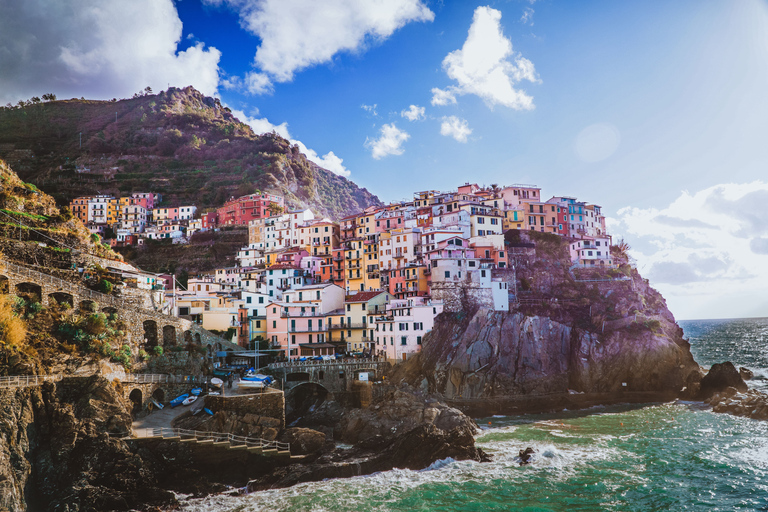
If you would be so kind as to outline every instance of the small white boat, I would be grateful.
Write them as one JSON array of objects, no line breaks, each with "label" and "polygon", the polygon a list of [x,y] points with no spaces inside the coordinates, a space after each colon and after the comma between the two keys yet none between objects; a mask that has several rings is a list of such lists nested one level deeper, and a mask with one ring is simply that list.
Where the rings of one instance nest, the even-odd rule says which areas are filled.
[{"label": "small white boat", "polygon": [[218,378],[212,378],[210,382],[212,386],[219,387],[223,384],[223,380],[222,380]]},{"label": "small white boat", "polygon": [[238,384],[239,388],[247,389],[260,388],[265,388],[265,381],[247,380],[240,380]]},{"label": "small white boat", "polygon": [[189,405],[195,402],[198,398],[198,397],[193,395],[183,400],[182,405],[188,406]]}]

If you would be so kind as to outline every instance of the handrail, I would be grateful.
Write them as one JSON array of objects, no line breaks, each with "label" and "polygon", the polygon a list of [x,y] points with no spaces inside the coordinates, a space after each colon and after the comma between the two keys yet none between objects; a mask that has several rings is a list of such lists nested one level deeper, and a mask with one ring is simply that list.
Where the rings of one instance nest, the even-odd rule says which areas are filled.
[{"label": "handrail", "polygon": [[176,428],[164,427],[137,429],[132,432],[135,438],[150,437],[171,437],[194,438],[200,440],[212,440],[215,442],[228,442],[232,445],[244,445],[249,447],[258,447],[264,449],[276,449],[280,451],[290,450],[290,444],[282,442],[266,440],[262,438],[241,436],[230,433],[208,432]]},{"label": "handrail", "polygon": [[0,388],[11,388],[36,386],[46,382],[56,382],[63,379],[63,374],[56,374],[54,375],[33,375],[11,376],[6,376],[0,377]]},{"label": "handrail", "polygon": [[368,366],[373,365],[377,366],[386,363],[382,361],[366,360],[350,362],[339,360],[326,360],[320,361],[314,360],[316,361],[295,361],[270,363],[267,368],[271,369],[284,368],[296,366],[306,367],[309,366],[328,366],[335,365],[352,367],[353,366],[359,366],[363,365]]},{"label": "handrail", "polygon": [[189,383],[206,382],[206,377],[195,375],[182,375],[160,374],[128,374],[120,372],[113,372],[103,376],[108,380],[119,379],[121,382],[142,384],[145,383]]}]

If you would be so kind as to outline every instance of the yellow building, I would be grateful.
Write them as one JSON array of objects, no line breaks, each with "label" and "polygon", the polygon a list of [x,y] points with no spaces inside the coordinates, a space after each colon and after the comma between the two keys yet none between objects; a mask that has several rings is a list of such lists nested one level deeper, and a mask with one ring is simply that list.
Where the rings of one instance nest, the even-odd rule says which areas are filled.
[{"label": "yellow building", "polygon": [[525,225],[525,213],[522,207],[512,210],[504,210],[503,229],[504,232],[511,229],[524,229]]},{"label": "yellow building", "polygon": [[387,305],[393,298],[389,293],[382,291],[372,291],[368,292],[360,292],[353,295],[346,295],[344,309],[331,315],[329,326],[329,342],[346,342],[348,352],[370,352],[373,347],[375,326],[372,320],[374,315],[381,315],[385,310]]},{"label": "yellow building", "polygon": [[345,273],[345,287],[348,291],[365,291],[365,276],[363,264],[365,254],[364,243],[364,239],[355,238],[344,243]]}]

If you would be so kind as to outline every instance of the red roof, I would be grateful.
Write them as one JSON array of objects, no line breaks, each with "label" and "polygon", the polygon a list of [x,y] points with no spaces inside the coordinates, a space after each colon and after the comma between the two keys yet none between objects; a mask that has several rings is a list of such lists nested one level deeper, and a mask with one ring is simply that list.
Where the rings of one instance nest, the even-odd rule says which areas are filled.
[{"label": "red roof", "polygon": [[387,293],[384,291],[371,291],[367,292],[359,292],[353,295],[347,295],[345,298],[345,302],[349,302],[353,303],[358,302],[366,302],[374,298],[383,293]]},{"label": "red roof", "polygon": [[284,263],[276,263],[269,267],[268,266],[268,270],[279,269],[292,269],[301,270],[300,267],[295,266],[295,265]]}]

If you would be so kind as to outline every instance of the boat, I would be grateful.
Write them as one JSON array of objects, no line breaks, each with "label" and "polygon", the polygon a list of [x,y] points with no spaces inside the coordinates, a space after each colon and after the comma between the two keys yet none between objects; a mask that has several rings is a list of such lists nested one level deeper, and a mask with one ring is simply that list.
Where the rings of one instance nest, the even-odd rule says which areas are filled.
[{"label": "boat", "polygon": [[219,386],[223,385],[223,380],[216,377],[213,377],[210,382],[212,386],[217,387],[221,387]]},{"label": "boat", "polygon": [[202,388],[198,388],[200,387],[196,388],[193,388],[190,392],[191,395],[195,396],[199,396],[202,392]]},{"label": "boat", "polygon": [[170,401],[170,404],[172,408],[182,404],[189,396],[190,395],[185,393],[181,395]]},{"label": "boat", "polygon": [[151,403],[156,407],[161,410],[165,407],[153,397],[151,398],[150,399]]},{"label": "boat", "polygon": [[268,385],[274,381],[273,377],[267,375],[250,373],[243,377],[238,384],[238,388],[262,388]]},{"label": "boat", "polygon": [[209,409],[208,408],[204,408],[203,411],[207,414],[213,416],[213,412]]},{"label": "boat", "polygon": [[195,402],[198,398],[199,397],[192,395],[194,396],[189,396],[185,399],[183,400],[182,404],[186,406],[190,405]]}]

